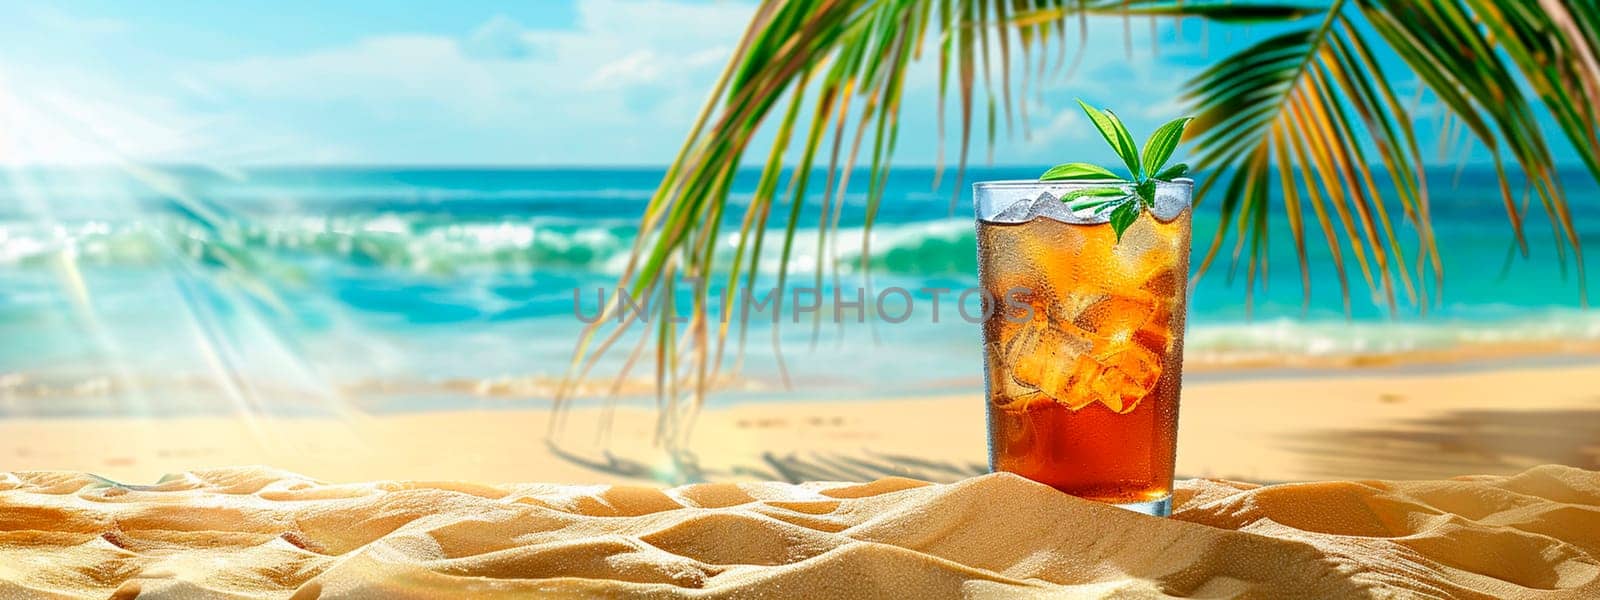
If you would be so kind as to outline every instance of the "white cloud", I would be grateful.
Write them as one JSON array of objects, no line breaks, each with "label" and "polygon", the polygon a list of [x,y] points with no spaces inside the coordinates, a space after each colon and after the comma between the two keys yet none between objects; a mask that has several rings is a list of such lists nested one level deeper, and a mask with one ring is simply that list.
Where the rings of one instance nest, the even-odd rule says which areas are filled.
[{"label": "white cloud", "polygon": [[[673,0],[578,0],[575,24],[564,30],[534,29],[506,16],[492,16],[455,36],[389,32],[296,52],[226,60],[180,59],[139,80],[104,71],[90,86],[72,91],[61,74],[42,71],[18,89],[64,88],[93,106],[76,110],[98,115],[100,131],[117,130],[116,152],[144,160],[212,160],[250,162],[661,164],[669,161],[755,9],[750,3]],[[1195,51],[1181,43],[1163,42],[1160,59],[1150,54],[1150,29],[1133,26],[1133,61],[1124,56],[1120,22],[1096,29],[1077,76],[1065,82],[1056,76],[1054,47],[1044,50],[1052,62],[1046,76],[1015,101],[1028,103],[1032,135],[1005,139],[1003,116],[995,156],[1000,163],[1041,163],[1098,152],[1071,98],[1077,97],[1116,108],[1138,132],[1145,132],[1181,111],[1173,98],[1193,67],[1168,65],[1170,57]],[[934,162],[938,36],[928,36],[921,61],[911,66],[897,165]],[[953,89],[947,104],[947,160],[954,157],[960,110]],[[978,163],[986,154],[981,90],[974,118],[973,160]],[[62,145],[51,134],[30,136],[38,143]],[[87,151],[61,149],[44,155],[82,155]],[[1078,42],[1069,35],[1069,59]]]},{"label": "white cloud", "polygon": [[664,62],[652,52],[640,50],[601,67],[585,81],[585,88],[593,90],[602,90],[615,89],[639,84],[652,83],[659,79],[665,67]]},{"label": "white cloud", "polygon": [[1028,146],[1037,149],[1047,149],[1058,147],[1060,143],[1067,141],[1081,141],[1088,138],[1089,128],[1085,118],[1078,113],[1070,110],[1061,110],[1053,115],[1047,124],[1031,131],[1031,138],[1027,142]]},{"label": "white cloud", "polygon": [[[694,4],[660,0],[581,0],[575,28],[561,31],[530,29],[499,15],[462,37],[396,34],[367,37],[346,45],[285,56],[263,56],[203,66],[191,75],[199,87],[281,129],[320,129],[319,113],[342,112],[348,118],[371,121],[358,135],[373,137],[376,125],[429,127],[453,136],[521,137],[528,154],[507,158],[514,161],[663,163],[675,144],[659,142],[681,136],[754,9],[743,3]],[[577,136],[612,139],[614,146],[587,144],[590,156],[547,142]],[[366,160],[493,160],[474,156],[431,158],[372,156]],[[356,136],[359,123],[330,123],[328,134]]]}]

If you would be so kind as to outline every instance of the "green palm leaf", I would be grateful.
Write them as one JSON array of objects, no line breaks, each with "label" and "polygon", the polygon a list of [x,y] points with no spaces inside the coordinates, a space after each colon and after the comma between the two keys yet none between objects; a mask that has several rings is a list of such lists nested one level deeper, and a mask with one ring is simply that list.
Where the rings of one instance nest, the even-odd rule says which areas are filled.
[{"label": "green palm leaf", "polygon": [[[1076,68],[1065,59],[1074,17],[1079,57],[1086,47],[1088,15],[1198,17],[1222,23],[1318,18],[1308,26],[1272,36],[1202,72],[1186,88],[1198,116],[1188,129],[1201,165],[1212,174],[1198,192],[1217,201],[1222,220],[1215,242],[1200,264],[1203,273],[1228,243],[1232,243],[1230,274],[1245,268],[1247,304],[1257,279],[1265,279],[1273,205],[1281,202],[1306,291],[1310,289],[1307,231],[1321,231],[1349,308],[1348,265],[1356,265],[1376,301],[1397,312],[1401,295],[1424,311],[1438,299],[1443,273],[1430,222],[1431,200],[1412,116],[1397,97],[1378,55],[1399,57],[1465,132],[1492,152],[1516,246],[1526,252],[1521,210],[1512,199],[1511,169],[1524,173],[1558,235],[1556,248],[1583,272],[1581,251],[1536,113],[1542,106],[1600,180],[1596,98],[1600,98],[1600,8],[1573,0],[1336,0],[1322,4],[1213,0],[767,0],[760,7],[649,204],[620,284],[640,299],[660,294],[649,315],[688,314],[682,326],[662,317],[636,342],[621,370],[624,375],[651,350],[661,415],[657,440],[670,445],[683,436],[706,393],[721,381],[725,344],[736,332],[742,352],[746,321],[715,321],[708,310],[711,277],[728,290],[753,288],[763,247],[779,245],[778,298],[789,284],[803,202],[820,182],[823,201],[813,251],[815,285],[829,272],[838,284],[836,230],[848,191],[866,192],[865,228],[874,223],[896,146],[905,78],[923,48],[937,48],[939,168],[935,180],[943,179],[946,100],[959,107],[961,131],[955,138],[955,194],[959,194],[972,143],[974,119],[982,121],[991,151],[1002,119],[1009,132],[1014,122],[1013,70],[1024,89],[1045,72],[1045,47],[1058,44],[1056,74]],[[557,408],[564,407],[600,359],[642,323],[633,312],[614,305],[581,336]],[[754,196],[738,218],[738,240],[731,261],[713,251],[721,238],[733,175],[762,126],[776,129]],[[1127,165],[1135,172],[1156,170],[1172,151],[1162,143],[1144,151],[1163,159]],[[687,307],[674,307],[664,293],[692,281]],[[871,236],[864,236],[859,271],[866,277]],[[776,213],[783,239],[764,239]],[[851,177],[864,159],[866,181]],[[1417,237],[1411,245],[1398,241],[1404,231]],[[1176,164],[1158,176],[1181,176]],[[771,342],[783,368],[774,326]],[[1110,120],[1111,138],[1124,136]]]},{"label": "green palm leaf", "polygon": [[[1304,184],[1315,198],[1319,188],[1328,192],[1326,199],[1339,222],[1321,221],[1331,251],[1339,255],[1336,245],[1345,241],[1378,301],[1395,310],[1397,289],[1403,286],[1410,300],[1416,302],[1415,278],[1406,264],[1403,248],[1396,239],[1389,209],[1376,188],[1361,139],[1374,139],[1381,149],[1382,166],[1395,182],[1405,182],[1396,194],[1405,214],[1415,221],[1425,186],[1420,175],[1421,160],[1394,132],[1410,127],[1410,119],[1401,106],[1385,104],[1374,89],[1387,89],[1382,73],[1351,69],[1346,54],[1347,38],[1357,33],[1348,28],[1341,3],[1336,3],[1317,26],[1271,37],[1213,66],[1190,83],[1190,92],[1200,110],[1193,126],[1200,163],[1227,175],[1207,180],[1199,191],[1202,198],[1222,182],[1226,183],[1217,238],[1200,263],[1199,272],[1205,274],[1227,241],[1230,227],[1237,227],[1230,275],[1246,262],[1248,300],[1255,278],[1267,271],[1265,238],[1271,182],[1275,172],[1284,194],[1294,194]],[[1418,252],[1431,255],[1436,249],[1427,228],[1418,227]],[[1299,169],[1274,171],[1271,158],[1292,154]],[[1306,264],[1304,244],[1297,239],[1296,249],[1302,265]],[[1310,277],[1301,277],[1309,295]]]},{"label": "green palm leaf", "polygon": [[[1569,252],[1577,265],[1580,297],[1586,300],[1581,249],[1545,140],[1519,82],[1529,82],[1598,179],[1593,96],[1564,92],[1594,79],[1586,64],[1592,59],[1594,10],[1581,3],[1545,1],[1546,9],[1533,10],[1525,2],[1355,0],[1334,2],[1319,27],[1281,34],[1220,62],[1190,83],[1190,95],[1202,110],[1195,126],[1201,164],[1228,172],[1232,181],[1220,206],[1223,218],[1220,233],[1200,264],[1203,273],[1219,253],[1230,227],[1235,227],[1232,274],[1244,259],[1250,278],[1267,268],[1263,239],[1268,228],[1263,209],[1275,196],[1261,186],[1277,161],[1277,197],[1284,203],[1302,270],[1302,286],[1310,287],[1303,233],[1307,206],[1315,213],[1348,297],[1344,255],[1347,250],[1378,300],[1395,311],[1400,290],[1424,312],[1437,299],[1443,272],[1430,221],[1431,204],[1412,118],[1397,99],[1367,37],[1373,30],[1398,55],[1471,135],[1491,151],[1501,182],[1501,194],[1518,248],[1527,253],[1522,211],[1514,200],[1505,159],[1510,158],[1527,178],[1556,230],[1556,250],[1564,266]],[[1409,263],[1395,231],[1398,219],[1404,219],[1417,236],[1415,261]],[[1201,190],[1202,196],[1221,180],[1213,178]],[[1378,186],[1380,169],[1390,184]]]}]

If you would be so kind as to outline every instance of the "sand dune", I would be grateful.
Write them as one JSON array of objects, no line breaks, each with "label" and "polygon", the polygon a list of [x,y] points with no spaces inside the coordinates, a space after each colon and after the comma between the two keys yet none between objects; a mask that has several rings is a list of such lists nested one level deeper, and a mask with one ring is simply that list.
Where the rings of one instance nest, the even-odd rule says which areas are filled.
[{"label": "sand dune", "polygon": [[122,486],[93,476],[63,472],[23,472],[0,476],[0,597],[123,598],[420,598],[470,590],[472,597],[680,597],[1008,597],[1021,594],[1057,597],[1600,597],[1600,473],[1547,465],[1515,476],[1408,482],[1330,482],[1259,487],[1222,481],[1190,480],[1181,485],[1175,519],[1157,519],[1079,500],[1009,474],[986,475],[947,485],[888,478],[865,484],[708,483],[674,488],[400,482],[329,484],[266,468],[217,469],[173,475],[152,486]]}]

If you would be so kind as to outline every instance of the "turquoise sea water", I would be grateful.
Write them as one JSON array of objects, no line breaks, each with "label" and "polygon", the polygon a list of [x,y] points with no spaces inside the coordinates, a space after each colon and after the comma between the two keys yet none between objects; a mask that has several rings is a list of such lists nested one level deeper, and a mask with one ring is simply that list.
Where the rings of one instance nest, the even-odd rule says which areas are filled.
[{"label": "turquoise sea water", "polygon": [[[401,410],[542,403],[565,367],[582,322],[574,315],[574,289],[584,293],[581,313],[593,312],[595,290],[615,283],[659,169],[277,169],[220,172],[175,168],[148,175],[76,170],[22,170],[0,174],[0,415],[151,414],[229,411]],[[1388,353],[1509,342],[1600,341],[1600,315],[1580,308],[1576,270],[1559,261],[1537,202],[1527,223],[1532,257],[1507,261],[1512,237],[1492,176],[1470,169],[1433,173],[1434,225],[1444,256],[1444,296],[1422,317],[1401,290],[1399,318],[1392,318],[1352,265],[1350,318],[1324,241],[1311,237],[1311,297],[1305,301],[1289,235],[1281,220],[1270,238],[1271,271],[1246,313],[1243,272],[1230,285],[1227,264],[1231,243],[1193,293],[1187,348],[1192,359],[1219,362]],[[826,397],[855,398],[980,388],[978,330],[947,305],[934,323],[924,288],[964,289],[976,283],[970,199],[963,191],[951,211],[951,172],[940,189],[931,189],[932,169],[897,169],[871,234],[873,286],[911,290],[919,311],[902,323],[826,323],[814,343],[809,317],[778,329],[793,389],[783,389],[767,328],[758,322],[749,335],[740,377],[713,402]],[[843,290],[857,287],[865,196],[858,191],[846,196],[837,239]],[[1577,173],[1565,178],[1590,261],[1600,254],[1600,192]],[[794,276],[804,285],[813,280],[821,193],[803,210]],[[741,174],[723,230],[736,231],[755,184],[755,173]],[[1216,229],[1215,201],[1195,213],[1196,264]],[[1031,178],[1040,168],[974,169],[966,180]],[[1396,212],[1397,234],[1405,245],[1415,237]],[[772,251],[760,263],[775,274],[779,257]]]}]

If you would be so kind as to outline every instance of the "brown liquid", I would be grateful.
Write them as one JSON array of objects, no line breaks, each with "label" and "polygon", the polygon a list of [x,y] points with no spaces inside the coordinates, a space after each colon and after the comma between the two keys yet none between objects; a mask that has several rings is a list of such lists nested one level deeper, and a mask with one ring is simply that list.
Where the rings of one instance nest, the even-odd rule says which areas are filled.
[{"label": "brown liquid", "polygon": [[998,305],[984,323],[991,467],[1016,473],[1075,495],[1101,501],[1122,503],[1158,500],[1171,492],[1181,371],[1184,294],[1187,282],[1189,221],[1187,213],[1165,224],[1146,214],[1117,242],[1109,225],[1074,225],[1043,218],[1020,224],[978,223],[980,281]]}]

